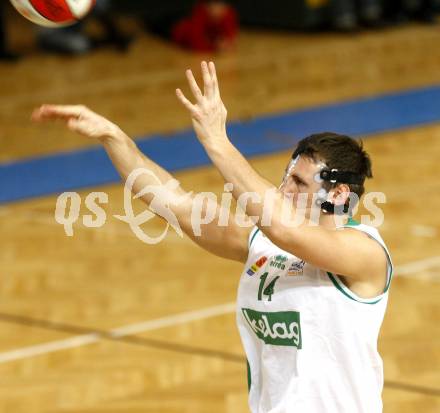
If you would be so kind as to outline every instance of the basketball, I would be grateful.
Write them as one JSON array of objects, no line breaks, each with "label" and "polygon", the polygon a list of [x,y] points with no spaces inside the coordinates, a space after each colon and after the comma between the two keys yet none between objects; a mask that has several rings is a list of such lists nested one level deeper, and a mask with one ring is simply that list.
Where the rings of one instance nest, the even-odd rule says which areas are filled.
[{"label": "basketball", "polygon": [[91,10],[95,4],[95,0],[10,0],[12,4],[17,10],[22,15],[29,20],[39,25],[49,27],[61,27],[70,25],[75,23],[87,15]]}]

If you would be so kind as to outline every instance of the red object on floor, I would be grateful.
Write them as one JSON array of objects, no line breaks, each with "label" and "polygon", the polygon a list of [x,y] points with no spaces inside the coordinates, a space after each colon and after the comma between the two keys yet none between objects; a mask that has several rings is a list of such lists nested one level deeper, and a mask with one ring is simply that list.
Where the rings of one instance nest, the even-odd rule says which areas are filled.
[{"label": "red object on floor", "polygon": [[214,51],[232,46],[238,34],[238,19],[236,11],[233,7],[226,5],[222,7],[221,13],[215,15],[210,8],[209,4],[199,3],[194,8],[190,16],[176,23],[172,29],[171,33],[173,41],[185,48],[197,51],[203,51],[205,52]]}]

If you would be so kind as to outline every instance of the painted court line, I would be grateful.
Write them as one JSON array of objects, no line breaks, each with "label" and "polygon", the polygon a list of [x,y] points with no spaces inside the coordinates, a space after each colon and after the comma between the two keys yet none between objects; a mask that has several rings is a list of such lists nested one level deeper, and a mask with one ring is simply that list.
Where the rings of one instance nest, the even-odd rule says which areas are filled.
[{"label": "painted court line", "polygon": [[35,356],[46,354],[54,352],[78,347],[97,342],[100,338],[100,334],[95,333],[77,336],[63,340],[55,341],[39,345],[30,346],[19,349],[6,352],[0,354],[0,364]]},{"label": "painted court line", "polygon": [[188,322],[200,320],[226,314],[233,313],[236,308],[236,303],[234,302],[224,304],[195,311],[188,312],[153,320],[118,328],[111,330],[109,334],[113,337],[122,337],[159,329],[174,326],[179,324],[183,324]]},{"label": "painted court line", "polygon": [[[107,335],[114,338],[118,338],[174,326],[186,323],[210,318],[233,313],[237,307],[235,301],[194,311],[187,312],[152,320],[120,327],[110,330]],[[31,346],[6,352],[0,354],[0,364],[63,350],[75,348],[98,342],[106,336],[99,333],[90,333],[48,343],[44,344]],[[416,277],[418,272],[438,267],[440,267],[440,255],[428,258],[401,265],[395,268],[395,275],[399,277]]]},{"label": "painted court line", "polygon": [[[400,277],[403,276],[416,278],[416,274],[422,271],[427,270],[438,267],[440,267],[440,255],[416,261],[401,265],[396,268],[395,275]],[[434,279],[438,279],[440,277],[431,277]]]},{"label": "painted court line", "polygon": [[[199,310],[182,313],[157,319],[121,327],[113,329],[108,332],[108,336],[116,338],[154,330],[200,320],[217,316],[233,313],[236,306],[235,302],[232,302]],[[40,355],[73,348],[95,343],[104,338],[103,334],[97,333],[90,333],[44,344],[31,346],[2,353],[0,353],[0,364]]]}]

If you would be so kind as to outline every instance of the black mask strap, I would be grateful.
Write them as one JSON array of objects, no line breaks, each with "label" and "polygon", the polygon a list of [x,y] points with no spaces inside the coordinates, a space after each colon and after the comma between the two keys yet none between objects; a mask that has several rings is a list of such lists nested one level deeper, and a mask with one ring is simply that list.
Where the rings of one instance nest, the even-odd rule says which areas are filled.
[{"label": "black mask strap", "polygon": [[335,209],[337,209],[336,214],[339,215],[343,215],[349,213],[350,213],[351,216],[351,209],[348,204],[347,206],[346,204],[336,208],[334,204],[328,201],[326,201],[321,204],[321,209],[326,213],[330,214],[334,214],[335,213]]},{"label": "black mask strap", "polygon": [[332,183],[338,183],[353,184],[362,185],[364,179],[359,175],[353,172],[345,171],[340,171],[336,169],[323,169],[320,173],[320,178],[325,181]]},{"label": "black mask strap", "polygon": [[[337,183],[352,184],[363,185],[363,177],[353,172],[345,171],[340,171],[336,169],[323,169],[320,173],[320,178],[324,181],[329,182],[333,184]],[[335,205],[328,201],[326,201],[321,204],[321,209],[325,212],[331,214],[335,213],[339,215],[344,214],[351,213],[351,209],[349,205],[342,205],[335,209]]]}]

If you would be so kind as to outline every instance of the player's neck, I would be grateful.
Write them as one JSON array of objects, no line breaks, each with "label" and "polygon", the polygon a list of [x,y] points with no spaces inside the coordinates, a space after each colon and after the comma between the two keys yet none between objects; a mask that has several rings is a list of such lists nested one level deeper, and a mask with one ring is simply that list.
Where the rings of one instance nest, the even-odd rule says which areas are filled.
[{"label": "player's neck", "polygon": [[338,227],[340,227],[344,225],[348,222],[348,218],[347,216],[341,217],[343,216],[335,216],[334,214],[322,213],[320,215],[319,221],[319,225],[329,229],[334,229]]}]

